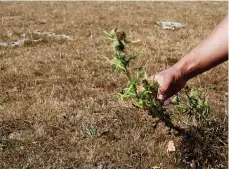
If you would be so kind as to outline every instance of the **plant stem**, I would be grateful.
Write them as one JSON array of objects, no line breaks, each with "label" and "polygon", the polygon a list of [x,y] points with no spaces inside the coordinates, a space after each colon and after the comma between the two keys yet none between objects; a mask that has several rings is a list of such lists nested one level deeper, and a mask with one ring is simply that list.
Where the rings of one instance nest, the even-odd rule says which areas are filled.
[{"label": "plant stem", "polygon": [[[127,77],[129,82],[131,82],[132,78],[130,72],[127,67],[128,66],[123,67],[125,68],[125,73]],[[134,91],[137,98],[138,96],[138,95],[136,87],[135,86]]]},{"label": "plant stem", "polygon": [[153,112],[149,107],[148,112],[149,110],[150,114],[155,114],[155,116],[159,118],[160,121],[164,122],[165,125],[170,128],[175,130],[176,131],[180,134],[183,134],[185,131],[185,129],[181,128],[180,127],[175,125],[168,119],[159,112],[155,111]]},{"label": "plant stem", "polygon": [[132,78],[129,71],[125,65],[125,73],[129,81],[133,80],[132,79]]}]

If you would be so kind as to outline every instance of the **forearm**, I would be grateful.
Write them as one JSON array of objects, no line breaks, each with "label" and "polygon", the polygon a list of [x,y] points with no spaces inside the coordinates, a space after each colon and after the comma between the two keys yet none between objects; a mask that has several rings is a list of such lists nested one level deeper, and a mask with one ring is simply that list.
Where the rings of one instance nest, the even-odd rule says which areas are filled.
[{"label": "forearm", "polygon": [[202,73],[207,70],[208,70],[225,61],[228,59],[228,17],[225,17],[223,21],[215,28],[207,38],[206,40],[205,40],[197,46],[190,52],[177,63],[174,66],[175,68],[180,70],[184,76],[184,78],[188,80],[197,75]]}]

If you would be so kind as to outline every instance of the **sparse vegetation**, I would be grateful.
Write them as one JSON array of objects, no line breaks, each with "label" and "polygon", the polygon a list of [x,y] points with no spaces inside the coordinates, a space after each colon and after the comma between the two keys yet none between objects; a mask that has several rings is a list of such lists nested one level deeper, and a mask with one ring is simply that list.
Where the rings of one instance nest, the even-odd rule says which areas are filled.
[{"label": "sparse vegetation", "polygon": [[[201,162],[204,168],[210,168],[210,165],[220,168],[227,168],[227,142],[224,141],[227,136],[227,118],[225,118],[227,99],[224,94],[227,90],[227,76],[228,64],[225,63],[189,81],[188,87],[201,94],[199,98],[205,98],[210,106],[210,112],[206,111],[207,122],[200,123],[196,117],[189,118],[189,111],[184,117],[178,114],[188,109],[181,104],[189,102],[186,93],[190,93],[189,89],[182,90],[178,97],[180,101],[179,105],[166,105],[166,112],[171,118],[172,123],[189,131],[189,135],[177,136],[175,130],[170,130],[161,122],[154,129],[155,119],[140,108],[135,108],[127,98],[124,102],[117,100],[116,93],[121,93],[128,80],[124,74],[115,72],[104,58],[112,55],[110,43],[104,40],[103,30],[108,30],[116,26],[128,33],[128,39],[138,39],[142,41],[133,45],[130,49],[137,57],[130,64],[131,72],[142,71],[137,68],[144,67],[148,75],[153,75],[178,61],[183,55],[203,39],[228,12],[227,2],[41,2],[0,2],[0,13],[1,19],[0,42],[13,42],[19,40],[23,34],[29,35],[37,30],[43,32],[53,32],[57,35],[65,34],[75,38],[70,41],[48,38],[44,41],[16,47],[0,47],[0,168],[70,168],[74,169],[109,168],[136,168],[143,169],[157,166],[164,169],[183,168],[188,168],[192,159],[196,163]],[[185,23],[186,27],[176,30],[163,30],[160,25],[154,24],[158,21],[173,21]],[[177,151],[168,153],[166,149],[167,143],[172,140]],[[198,107],[193,107],[190,101],[190,106],[196,111],[200,111]],[[199,138],[207,138],[198,142]]]},{"label": "sparse vegetation", "polygon": [[[128,84],[126,88],[125,87],[120,95],[121,99],[132,99],[135,107],[142,109],[146,111],[155,118],[158,118],[154,127],[162,121],[165,125],[165,126],[178,132],[178,135],[182,137],[181,145],[181,156],[179,160],[184,163],[195,165],[194,168],[213,167],[211,168],[218,167],[222,168],[226,166],[227,155],[222,153],[227,141],[227,136],[226,123],[218,121],[210,111],[210,107],[205,99],[202,99],[200,94],[198,91],[190,90],[185,92],[185,99],[180,99],[177,94],[172,99],[166,100],[167,104],[157,99],[157,93],[159,85],[156,81],[147,79],[147,73],[145,72],[143,67],[141,67],[135,72],[130,72],[130,62],[136,58],[136,56],[127,52],[127,45],[138,42],[127,40],[126,33],[118,31],[117,28],[105,33],[106,35],[106,39],[112,41],[114,50],[114,57],[110,62],[115,69],[125,74],[128,80]],[[173,112],[173,118],[180,120],[182,119],[186,126],[178,126],[176,122],[171,117],[171,113],[166,111],[166,106],[170,104],[174,105],[177,108]]]},{"label": "sparse vegetation", "polygon": [[[166,126],[175,130],[179,132],[183,132],[183,129],[173,124],[170,117],[166,112],[166,109],[163,102],[162,102],[157,99],[157,93],[159,85],[156,81],[153,80],[149,81],[147,77],[148,77],[143,67],[138,68],[137,72],[131,72],[129,66],[130,62],[136,58],[136,56],[127,52],[127,45],[139,42],[137,41],[133,41],[127,40],[125,32],[118,32],[117,28],[110,31],[109,33],[105,32],[106,36],[106,39],[112,41],[114,49],[114,58],[110,61],[115,69],[125,74],[128,80],[128,84],[126,88],[122,92],[120,95],[121,99],[129,98],[134,100],[133,105],[137,107],[147,111],[151,115],[160,119],[155,123],[159,123],[160,121],[164,122]],[[197,102],[193,103],[192,107],[196,106]],[[189,107],[188,109],[187,111],[189,111]]]}]

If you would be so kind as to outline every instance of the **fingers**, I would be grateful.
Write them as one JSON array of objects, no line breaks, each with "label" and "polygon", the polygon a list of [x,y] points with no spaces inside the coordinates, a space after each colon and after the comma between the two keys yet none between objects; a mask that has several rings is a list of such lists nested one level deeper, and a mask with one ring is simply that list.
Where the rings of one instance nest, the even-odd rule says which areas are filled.
[{"label": "fingers", "polygon": [[164,100],[164,95],[161,93],[160,89],[163,85],[163,77],[159,75],[156,75],[154,78],[154,80],[158,82],[160,86],[158,90],[157,98],[160,100]]},{"label": "fingers", "polygon": [[163,101],[167,99],[167,94],[166,94],[169,89],[170,81],[169,79],[171,78],[165,78],[163,75],[159,74],[155,76],[151,76],[150,79],[157,81],[159,83],[160,87],[158,88],[157,99]]},{"label": "fingers", "polygon": [[155,75],[157,76],[151,76],[150,79],[153,80],[157,81],[160,86],[158,90],[157,97],[157,99],[162,100],[164,100],[164,96],[160,91],[159,89],[163,86],[163,76],[159,75]]},{"label": "fingers", "polygon": [[[163,101],[164,101],[168,98],[180,91],[184,86],[186,84],[187,80],[185,80],[181,72],[179,72],[176,68],[172,67],[169,68],[161,72],[154,76],[153,80],[157,81],[159,84],[160,85],[158,89],[157,95],[157,99]],[[152,77],[151,78],[152,80]]]},{"label": "fingers", "polygon": [[168,77],[164,75],[156,75],[155,78],[155,80],[159,83],[160,87],[158,88],[158,92],[157,97],[159,100],[164,101],[168,98],[168,93],[170,93],[169,89],[170,91],[171,82],[172,82],[170,77]]}]

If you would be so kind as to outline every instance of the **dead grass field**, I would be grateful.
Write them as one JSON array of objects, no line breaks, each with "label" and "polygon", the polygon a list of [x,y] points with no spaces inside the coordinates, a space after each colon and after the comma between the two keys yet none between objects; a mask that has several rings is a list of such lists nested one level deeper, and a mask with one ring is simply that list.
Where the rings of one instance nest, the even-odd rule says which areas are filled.
[{"label": "dead grass field", "polygon": [[[197,44],[227,15],[227,2],[67,2],[21,2],[16,3],[0,2],[0,42],[7,42],[15,40],[23,33],[30,33],[36,30],[47,31],[74,36],[75,40],[71,41],[64,41],[51,39],[41,43],[12,48],[0,48],[0,168],[4,169],[15,168],[78,168],[82,169],[97,168],[130,168],[143,169],[161,165],[163,169],[171,169],[180,168],[174,155],[165,153],[168,140],[174,140],[176,147],[177,141],[174,135],[166,135],[166,129],[162,126],[154,131],[152,127],[152,121],[151,117],[143,118],[143,112],[138,111],[126,102],[120,103],[115,95],[126,83],[124,76],[112,71],[111,67],[103,57],[111,57],[111,48],[105,40],[103,31],[117,27],[125,31],[130,38],[142,40],[140,44],[133,48],[139,55],[136,66],[146,64],[147,72],[152,75],[172,65]],[[190,87],[202,89],[207,97],[213,110],[219,118],[223,118],[225,114],[225,105],[227,101],[223,93],[227,92],[227,62],[188,82]],[[163,30],[153,23],[157,21],[174,21],[188,24],[184,29],[174,30]]]}]

